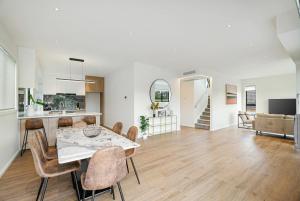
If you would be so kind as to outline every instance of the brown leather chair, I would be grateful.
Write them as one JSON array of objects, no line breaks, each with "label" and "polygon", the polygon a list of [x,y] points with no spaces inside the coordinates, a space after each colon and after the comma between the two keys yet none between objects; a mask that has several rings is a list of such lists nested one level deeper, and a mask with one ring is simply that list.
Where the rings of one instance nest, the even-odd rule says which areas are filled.
[{"label": "brown leather chair", "polygon": [[34,163],[37,174],[41,177],[41,182],[37,196],[36,200],[38,201],[39,199],[43,201],[44,199],[45,194],[49,178],[55,177],[66,174],[71,173],[73,182],[75,182],[77,196],[79,199],[79,191],[77,183],[77,178],[76,171],[80,169],[80,164],[79,162],[75,162],[63,164],[58,164],[58,162],[56,159],[50,160],[46,160],[43,156],[41,148],[37,138],[32,138],[29,142],[31,151],[33,158]]},{"label": "brown leather chair", "polygon": [[58,128],[67,127],[72,127],[73,125],[73,121],[72,117],[62,117],[58,119]]},{"label": "brown leather chair", "polygon": [[28,135],[29,131],[38,130],[42,129],[45,138],[47,142],[47,138],[45,130],[42,119],[38,118],[30,118],[32,119],[27,119],[25,122],[25,133],[23,139],[23,141],[21,149],[21,156],[23,155],[26,150],[27,143],[28,139]]},{"label": "brown leather chair", "polygon": [[87,167],[87,172],[81,175],[81,183],[84,190],[83,195],[83,200],[85,200],[85,194],[86,190],[92,191],[92,200],[94,201],[95,195],[95,190],[98,190],[108,188],[112,188],[113,197],[114,195],[113,185],[117,184],[120,194],[122,201],[124,201],[124,198],[120,182],[127,174],[126,167],[126,162],[125,153],[121,146],[114,146],[103,149],[98,150],[92,157],[89,162],[88,169]]},{"label": "brown leather chair", "polygon": [[35,136],[37,139],[41,148],[42,153],[44,158],[48,160],[56,159],[57,157],[57,151],[55,147],[50,147],[49,148],[48,143],[44,136],[40,131],[36,131],[35,134]]},{"label": "brown leather chair", "polygon": [[[135,152],[135,148],[131,148],[133,149],[129,149],[125,151],[126,159],[127,170],[129,174],[129,169],[127,159],[129,158],[131,161],[136,177],[139,184],[140,184],[140,182],[138,174],[132,157],[134,156]],[[134,126],[133,126],[131,127],[130,127],[127,133],[127,138],[132,141],[135,142],[138,134],[138,128]]]},{"label": "brown leather chair", "polygon": [[87,125],[96,125],[96,116],[85,116],[83,119],[84,123],[85,121]]},{"label": "brown leather chair", "polygon": [[116,122],[113,127],[112,130],[114,132],[120,135],[122,135],[122,130],[123,126],[122,122]]}]

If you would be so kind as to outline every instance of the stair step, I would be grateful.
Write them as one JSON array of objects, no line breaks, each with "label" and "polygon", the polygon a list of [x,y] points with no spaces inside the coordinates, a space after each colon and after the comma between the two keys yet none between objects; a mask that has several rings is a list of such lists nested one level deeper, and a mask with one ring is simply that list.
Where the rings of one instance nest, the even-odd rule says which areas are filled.
[{"label": "stair step", "polygon": [[210,126],[205,124],[196,123],[195,126],[195,128],[209,130],[210,128]]},{"label": "stair step", "polygon": [[205,120],[210,120],[210,116],[202,115],[201,114],[200,119]]},{"label": "stair step", "polygon": [[204,111],[202,114],[202,115],[209,116],[210,116],[210,112]]},{"label": "stair step", "polygon": [[210,112],[210,108],[206,108],[205,111],[206,112]]},{"label": "stair step", "polygon": [[199,119],[198,118],[197,123],[203,124],[210,125],[210,120],[206,119]]}]

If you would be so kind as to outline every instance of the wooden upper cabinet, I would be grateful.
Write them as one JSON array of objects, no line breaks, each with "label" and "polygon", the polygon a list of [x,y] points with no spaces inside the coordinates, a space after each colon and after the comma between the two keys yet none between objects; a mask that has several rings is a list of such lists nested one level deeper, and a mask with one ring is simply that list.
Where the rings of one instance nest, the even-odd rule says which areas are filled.
[{"label": "wooden upper cabinet", "polygon": [[85,76],[86,80],[91,80],[95,82],[96,83],[86,83],[85,86],[85,92],[88,93],[97,93],[104,92],[104,77],[89,76]]}]

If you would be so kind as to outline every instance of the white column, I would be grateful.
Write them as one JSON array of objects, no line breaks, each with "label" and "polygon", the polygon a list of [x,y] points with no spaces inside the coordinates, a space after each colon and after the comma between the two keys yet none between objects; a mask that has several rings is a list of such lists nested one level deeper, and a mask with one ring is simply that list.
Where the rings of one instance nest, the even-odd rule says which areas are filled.
[{"label": "white column", "polygon": [[297,102],[296,107],[297,105],[297,115],[294,128],[294,133],[295,147],[296,149],[300,149],[300,62],[296,62],[296,86]]}]

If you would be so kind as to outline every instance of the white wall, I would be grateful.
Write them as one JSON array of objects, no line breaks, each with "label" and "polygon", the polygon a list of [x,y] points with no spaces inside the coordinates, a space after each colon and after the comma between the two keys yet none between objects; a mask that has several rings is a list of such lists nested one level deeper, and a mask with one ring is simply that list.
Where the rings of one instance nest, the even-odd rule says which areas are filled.
[{"label": "white wall", "polygon": [[194,127],[194,114],[193,116],[194,110],[194,81],[181,81],[180,86],[180,105],[181,125],[183,126]]},{"label": "white wall", "polygon": [[287,74],[285,75],[275,76],[258,78],[243,80],[242,81],[242,107],[244,111],[245,109],[245,96],[244,87],[254,85],[256,86],[256,112],[259,113],[268,113],[268,99],[289,98],[296,98],[296,74]]},{"label": "white wall", "polygon": [[133,66],[127,68],[119,69],[111,73],[105,77],[105,117],[104,124],[107,126],[112,127],[115,122],[119,121],[123,122],[124,126],[123,131],[127,132],[128,128],[134,124],[134,70]]},{"label": "white wall", "polygon": [[[18,153],[19,149],[20,149],[19,144],[19,136],[18,127],[17,114],[15,110],[10,110],[12,111],[4,111],[0,112],[0,130],[1,128],[0,137],[0,176],[3,175],[3,174]],[[0,24],[0,45],[6,49],[14,58],[16,58],[17,52],[15,44],[14,44],[9,35]]]},{"label": "white wall", "polygon": [[168,107],[173,111],[173,114],[177,115],[177,123],[178,121],[177,129],[180,130],[180,81],[175,73],[163,69],[155,66],[136,62],[134,65],[134,124],[139,127],[139,119],[141,115],[151,116],[152,113],[150,108],[151,104],[151,99],[150,101],[149,93],[150,87],[153,81],[157,79],[163,79],[167,81],[170,85],[171,89],[171,99],[170,103]]},{"label": "white wall", "polygon": [[[237,114],[241,107],[240,81],[241,80],[234,79],[232,78],[219,75],[214,75],[216,76],[212,76],[212,81],[211,102],[211,130],[216,130],[231,126],[237,124]],[[226,93],[225,86],[226,84],[230,84],[237,85],[238,89],[237,90],[238,94],[237,95],[237,104],[231,105],[227,105],[226,102]]]}]

